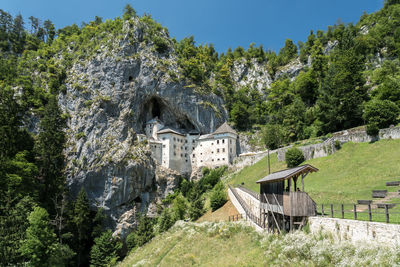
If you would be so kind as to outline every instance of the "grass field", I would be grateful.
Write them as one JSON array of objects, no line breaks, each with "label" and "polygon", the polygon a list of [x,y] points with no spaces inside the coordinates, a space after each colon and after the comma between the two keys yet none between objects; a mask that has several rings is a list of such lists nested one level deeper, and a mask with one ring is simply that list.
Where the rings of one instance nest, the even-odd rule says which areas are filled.
[{"label": "grass field", "polygon": [[[386,187],[385,183],[388,181],[395,181],[400,180],[400,140],[383,140],[373,143],[347,143],[336,153],[327,157],[314,159],[304,162],[319,168],[318,172],[308,175],[305,180],[305,189],[318,205],[319,212],[321,204],[344,204],[349,205],[354,204],[360,199],[372,199],[371,192],[378,189],[386,189],[390,192],[398,191],[400,187]],[[268,174],[268,168],[267,159],[265,158],[259,162],[252,166],[248,166],[226,181],[230,184],[239,184],[244,182],[246,187],[258,192],[260,187],[255,182]],[[276,154],[271,154],[271,172],[281,170],[286,168],[285,162],[277,162]],[[400,198],[395,198],[389,202],[398,204],[395,208],[390,210],[391,213],[400,212]],[[375,214],[374,221],[385,221],[385,214]],[[391,222],[400,223],[400,214],[391,216]],[[360,219],[364,218],[368,219],[368,215],[360,215]],[[350,219],[353,215],[349,213],[344,216]],[[376,212],[385,212],[381,208],[373,211]],[[334,209],[341,209],[337,205]],[[327,206],[325,212],[329,212]],[[337,216],[341,215],[336,212]],[[346,210],[350,210],[349,206]]]},{"label": "grass field", "polygon": [[[371,199],[371,191],[375,189],[387,189],[393,191],[400,189],[397,187],[386,187],[385,184],[388,181],[400,180],[400,140],[382,140],[371,144],[369,143],[347,143],[336,153],[327,157],[314,159],[304,162],[315,166],[320,171],[308,175],[305,180],[305,189],[317,203],[354,203],[359,199]],[[260,188],[255,182],[268,174],[268,168],[267,159],[265,158],[252,166],[248,166],[228,180],[228,184],[239,184],[244,182],[246,187],[257,192]],[[281,170],[286,168],[285,162],[277,162],[276,154],[271,154],[271,172]]]},{"label": "grass field", "polygon": [[222,266],[393,266],[400,263],[399,255],[395,249],[381,244],[367,243],[359,243],[355,246],[346,240],[336,241],[329,235],[317,234],[310,234],[300,231],[282,235],[263,233],[256,233],[254,229],[241,223],[185,223],[180,221],[167,232],[155,237],[147,244],[131,252],[118,266],[122,267],[127,266]]}]

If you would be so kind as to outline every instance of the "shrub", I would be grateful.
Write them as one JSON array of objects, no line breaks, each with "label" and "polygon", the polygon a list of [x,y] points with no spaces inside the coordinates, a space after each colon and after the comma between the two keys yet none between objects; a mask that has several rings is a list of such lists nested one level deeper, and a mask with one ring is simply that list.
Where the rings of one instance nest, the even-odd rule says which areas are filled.
[{"label": "shrub", "polygon": [[283,138],[283,133],[282,129],[280,125],[268,124],[263,128],[262,133],[262,140],[265,146],[269,149],[273,150],[278,148],[281,146]]},{"label": "shrub", "polygon": [[335,145],[336,150],[339,150],[341,148],[341,144],[339,140],[335,140],[334,147]]},{"label": "shrub", "polygon": [[194,221],[201,217],[204,213],[204,200],[200,194],[197,198],[192,201],[189,210],[189,215],[191,219],[192,220]]},{"label": "shrub", "polygon": [[168,49],[168,44],[166,40],[161,37],[157,36],[153,39],[156,51],[160,53],[161,54],[167,51]]},{"label": "shrub", "polygon": [[211,189],[218,183],[225,172],[227,168],[226,166],[215,169],[202,172],[207,174],[199,181],[200,190],[203,192],[204,192]]},{"label": "shrub", "polygon": [[169,208],[165,208],[162,212],[160,217],[158,218],[159,230],[160,233],[164,232],[168,230],[174,225],[175,221],[175,220],[171,214],[171,213]]},{"label": "shrub", "polygon": [[219,182],[214,188],[211,194],[210,199],[210,204],[212,211],[214,211],[218,209],[224,205],[227,201],[227,199],[224,186],[222,182]]},{"label": "shrub", "polygon": [[292,168],[297,166],[301,164],[305,159],[303,153],[300,149],[293,147],[286,151],[285,155],[285,159],[288,168]]},{"label": "shrub", "polygon": [[400,111],[398,107],[394,102],[387,100],[377,100],[375,99],[365,104],[364,109],[363,119],[367,122],[367,133],[370,135],[376,135],[379,133],[379,129],[388,127],[392,124],[396,124]]}]

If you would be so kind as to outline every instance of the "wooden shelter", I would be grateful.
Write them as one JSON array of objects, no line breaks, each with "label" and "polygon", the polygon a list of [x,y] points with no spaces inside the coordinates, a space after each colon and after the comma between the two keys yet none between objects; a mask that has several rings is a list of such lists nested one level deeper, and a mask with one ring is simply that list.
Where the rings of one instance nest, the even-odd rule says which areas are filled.
[{"label": "wooden shelter", "polygon": [[[308,164],[273,173],[257,181],[260,186],[260,196],[261,208],[260,213],[265,227],[279,230],[292,230],[296,224],[300,228],[304,226],[307,216],[316,216],[316,204],[304,190],[304,178],[310,173],[318,171],[318,169]],[[301,189],[297,186],[301,180]]]}]

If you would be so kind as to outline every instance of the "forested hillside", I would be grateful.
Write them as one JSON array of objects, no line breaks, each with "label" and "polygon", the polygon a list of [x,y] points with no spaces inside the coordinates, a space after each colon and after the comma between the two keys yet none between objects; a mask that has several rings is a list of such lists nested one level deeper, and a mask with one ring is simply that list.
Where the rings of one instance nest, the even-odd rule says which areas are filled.
[{"label": "forested hillside", "polygon": [[[80,140],[86,138],[83,133],[70,132],[66,125],[72,116],[60,108],[59,102],[67,93],[67,82],[80,92],[71,98],[82,97],[85,101],[84,109],[90,109],[94,101],[87,97],[90,93],[86,86],[90,77],[75,77],[69,73],[73,67],[102,53],[121,61],[119,54],[109,54],[110,49],[120,52],[120,42],[128,40],[135,47],[149,47],[161,64],[154,67],[160,72],[166,73],[171,81],[182,83],[188,89],[193,88],[199,94],[222,97],[231,122],[239,130],[251,130],[262,126],[271,140],[268,147],[275,148],[286,143],[360,125],[367,124],[369,134],[376,134],[378,129],[398,122],[400,102],[400,0],[388,0],[380,11],[373,14],[364,14],[356,25],[339,23],[326,29],[311,33],[305,42],[294,43],[288,39],[279,54],[251,44],[248,49],[240,47],[218,54],[211,44],[196,44],[192,36],[179,41],[169,37],[168,31],[148,15],[138,17],[133,7],[126,6],[121,17],[104,21],[99,16],[90,22],[56,29],[51,21],[31,17],[25,22],[21,15],[14,17],[0,9],[0,265],[15,265],[27,262],[33,266],[86,266],[90,263],[103,266],[123,255],[121,241],[111,237],[112,231],[105,231],[103,210],[89,205],[88,192],[81,190],[77,197],[72,197],[66,182],[67,157],[73,157],[73,153],[66,155],[63,151],[71,146],[68,139]],[[195,220],[203,210],[203,193],[219,184],[214,182],[185,185],[191,208],[183,215]],[[136,44],[129,29],[126,37],[124,29],[140,27],[141,42]],[[112,164],[111,159],[103,156],[108,152],[100,151],[97,164]],[[250,69],[253,76],[238,77],[238,69]],[[169,228],[172,220],[165,211],[166,222],[161,220],[159,224]],[[108,96],[97,96],[98,103],[109,103],[112,99]],[[204,102],[203,106],[213,108],[216,114],[227,114],[216,109],[212,103]],[[85,167],[85,162],[70,161],[71,166]],[[179,194],[175,194],[164,205],[170,205]],[[134,231],[137,238],[147,241],[148,236],[142,237]],[[144,230],[150,224],[142,223]],[[104,251],[108,253],[108,258],[104,259]],[[289,71],[296,65],[297,71]],[[176,68],[171,62],[177,60]],[[216,196],[219,191],[214,188]]]}]

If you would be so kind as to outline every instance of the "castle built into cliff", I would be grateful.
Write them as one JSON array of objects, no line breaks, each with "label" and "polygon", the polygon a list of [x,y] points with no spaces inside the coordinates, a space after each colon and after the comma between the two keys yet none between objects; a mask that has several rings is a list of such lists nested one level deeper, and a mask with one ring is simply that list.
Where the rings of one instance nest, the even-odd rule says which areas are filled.
[{"label": "castle built into cliff", "polygon": [[165,126],[164,123],[157,118],[154,118],[145,124],[145,136],[139,136],[139,140],[147,139],[149,143],[153,156],[158,163],[163,166],[177,171],[183,174],[189,174],[193,171],[201,167],[206,167],[213,168],[232,164],[237,154],[237,148],[236,150],[238,136],[236,132],[225,122],[213,132],[209,134],[203,135],[194,130],[187,132],[169,127]]}]

